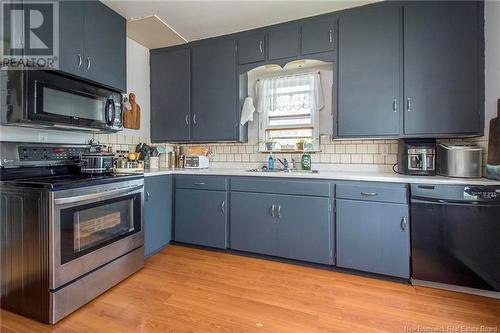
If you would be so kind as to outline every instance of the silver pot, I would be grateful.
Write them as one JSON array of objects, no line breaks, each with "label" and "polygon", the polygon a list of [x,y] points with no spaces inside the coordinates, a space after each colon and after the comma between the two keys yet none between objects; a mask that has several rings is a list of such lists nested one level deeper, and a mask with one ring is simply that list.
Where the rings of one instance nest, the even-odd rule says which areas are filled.
[{"label": "silver pot", "polygon": [[87,174],[102,174],[109,173],[113,171],[113,153],[80,153],[80,164],[81,172]]}]

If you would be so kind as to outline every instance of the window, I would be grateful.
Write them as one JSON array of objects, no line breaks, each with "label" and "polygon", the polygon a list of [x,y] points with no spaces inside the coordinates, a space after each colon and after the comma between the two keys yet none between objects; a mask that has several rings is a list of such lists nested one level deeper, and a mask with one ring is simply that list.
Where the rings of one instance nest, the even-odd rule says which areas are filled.
[{"label": "window", "polygon": [[257,111],[259,115],[259,125],[260,151],[267,151],[272,145],[274,150],[300,150],[304,149],[296,144],[302,142],[306,143],[305,149],[314,150],[319,150],[319,110],[323,108],[324,104],[320,80],[320,73],[313,73],[299,74],[259,79],[256,86],[257,104]]}]

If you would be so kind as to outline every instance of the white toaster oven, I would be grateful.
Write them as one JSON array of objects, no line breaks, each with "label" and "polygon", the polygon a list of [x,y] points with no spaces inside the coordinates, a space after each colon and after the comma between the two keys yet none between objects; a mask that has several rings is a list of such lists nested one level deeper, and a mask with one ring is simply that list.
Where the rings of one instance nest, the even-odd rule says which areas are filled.
[{"label": "white toaster oven", "polygon": [[184,167],[190,169],[198,169],[209,168],[209,160],[208,156],[203,156],[199,155],[201,156],[185,156],[185,158]]}]

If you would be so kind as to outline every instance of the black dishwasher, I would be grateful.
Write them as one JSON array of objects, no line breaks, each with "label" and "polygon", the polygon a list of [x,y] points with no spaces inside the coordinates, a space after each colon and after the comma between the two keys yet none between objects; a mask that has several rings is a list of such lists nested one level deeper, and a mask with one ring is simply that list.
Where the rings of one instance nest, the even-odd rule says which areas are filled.
[{"label": "black dishwasher", "polygon": [[412,258],[412,283],[468,291],[475,293],[476,289],[492,292],[492,296],[498,297],[500,290],[500,186],[429,185],[419,185],[413,184],[411,188],[411,236]]}]

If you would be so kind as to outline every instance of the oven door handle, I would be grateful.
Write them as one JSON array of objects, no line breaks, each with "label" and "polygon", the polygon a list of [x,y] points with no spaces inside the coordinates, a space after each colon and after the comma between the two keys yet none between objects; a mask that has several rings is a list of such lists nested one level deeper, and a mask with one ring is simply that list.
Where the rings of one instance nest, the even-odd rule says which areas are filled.
[{"label": "oven door handle", "polygon": [[55,204],[58,205],[90,200],[100,198],[116,197],[118,195],[129,193],[137,190],[143,188],[143,184],[137,185],[120,188],[99,193],[95,193],[69,197],[65,198],[58,198],[54,199]]}]

